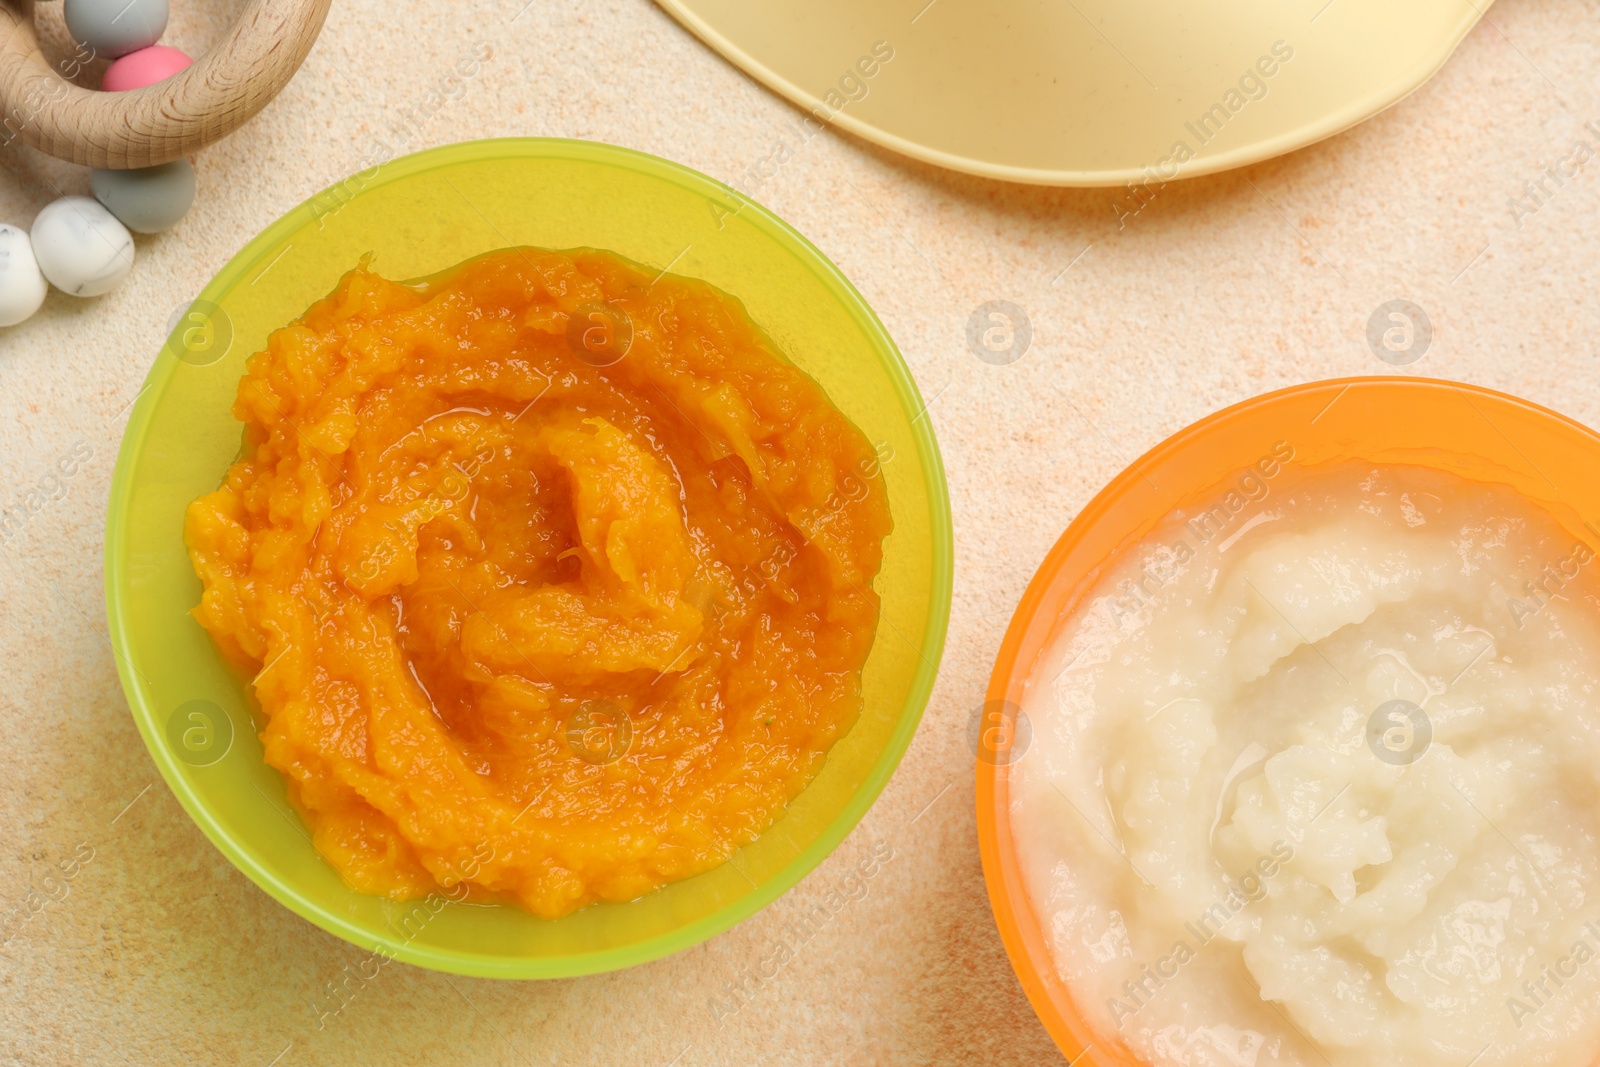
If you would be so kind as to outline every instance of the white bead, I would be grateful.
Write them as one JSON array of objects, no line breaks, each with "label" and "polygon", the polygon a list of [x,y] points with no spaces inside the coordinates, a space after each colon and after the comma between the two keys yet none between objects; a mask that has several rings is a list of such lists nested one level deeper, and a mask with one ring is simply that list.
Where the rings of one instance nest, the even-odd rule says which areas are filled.
[{"label": "white bead", "polygon": [[15,326],[32,316],[40,307],[47,292],[46,282],[37,264],[27,233],[19,228],[8,224],[0,224],[0,327]]},{"label": "white bead", "polygon": [[131,234],[104,206],[90,197],[68,196],[57,200],[46,206],[36,217],[31,230],[32,247],[40,269],[49,282],[68,294],[81,297],[99,296],[116,288],[130,272],[134,259],[134,246]]}]

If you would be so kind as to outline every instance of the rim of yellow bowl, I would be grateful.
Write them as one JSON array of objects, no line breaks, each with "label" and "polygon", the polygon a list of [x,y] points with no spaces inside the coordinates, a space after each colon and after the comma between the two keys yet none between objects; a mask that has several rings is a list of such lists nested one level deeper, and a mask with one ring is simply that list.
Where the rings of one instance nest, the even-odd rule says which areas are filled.
[{"label": "rim of yellow bowl", "polygon": [[[744,47],[722,28],[723,20],[703,11],[709,6],[696,0],[655,0],[663,8],[705,44],[760,83],[811,115],[828,115],[827,122],[854,135],[915,160],[983,178],[1031,185],[1086,188],[1110,188],[1151,183],[1150,159],[1130,158],[1120,165],[1095,167],[1027,166],[935,147],[917,138],[895,132],[894,123],[870,122],[843,108],[829,106],[814,90],[783,74],[765,56],[768,49]],[[1244,167],[1309,147],[1352,128],[1398,104],[1426,84],[1443,68],[1489,7],[1471,1],[1427,53],[1363,96],[1337,102],[1316,118],[1184,165],[1171,180],[1201,177]],[[805,28],[819,38],[818,48],[826,49],[838,43],[824,31],[825,23]]]},{"label": "rim of yellow bowl", "polygon": [[[947,630],[953,577],[953,535],[948,490],[941,456],[922,397],[895,342],[867,302],[831,260],[784,220],[751,198],[691,168],[638,150],[578,139],[521,137],[468,141],[417,152],[388,161],[363,191],[457,164],[515,157],[568,159],[626,168],[739,207],[742,216],[807,261],[820,282],[870,337],[910,427],[929,507],[932,572],[927,626],[917,646],[919,662],[892,732],[864,780],[820,835],[776,873],[738,900],[687,924],[630,945],[548,957],[504,957],[435,948],[375,931],[327,909],[266,868],[247,844],[221,825],[176,766],[147,693],[131,660],[128,639],[126,554],[133,468],[144,447],[155,407],[179,362],[172,345],[165,342],[129,415],[112,480],[106,522],[104,582],[109,637],[123,690],[146,747],[169,788],[201,831],[239,870],[280,903],[318,927],[352,944],[430,969],[481,977],[520,978],[570,977],[626,968],[679,952],[733,927],[783,895],[833,852],[871,807],[898,765],[920,721],[935,680]],[[305,213],[349,182],[347,177],[306,199],[250,240],[206,285],[196,300],[213,300],[276,254],[285,238],[306,224]]]}]

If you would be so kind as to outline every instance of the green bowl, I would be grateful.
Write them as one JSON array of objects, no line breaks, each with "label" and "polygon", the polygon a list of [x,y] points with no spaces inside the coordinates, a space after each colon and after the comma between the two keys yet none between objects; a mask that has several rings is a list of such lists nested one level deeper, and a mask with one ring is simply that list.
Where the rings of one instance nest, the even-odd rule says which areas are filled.
[{"label": "green bowl", "polygon": [[[463,143],[400,158],[351,177],[288,213],[248,244],[201,293],[166,342],[131,413],[114,476],[107,520],[105,571],[109,631],[132,714],[161,775],[201,830],[247,876],[297,914],[357,946],[433,969],[491,977],[561,977],[626,967],[689,947],[736,924],[791,888],[841,842],[881,791],[910,741],[932,686],[944,640],[951,594],[951,520],[941,460],[921,399],[895,345],[858,292],[814,246],[769,212],[718,181],[652,156],[588,141],[507,139]],[[263,762],[252,695],[189,613],[202,592],[181,537],[188,502],[215,488],[240,449],[241,428],[229,412],[245,360],[273,330],[300,315],[366,253],[388,278],[420,278],[484,252],[515,245],[603,248],[652,267],[702,279],[739,298],[759,326],[889,458],[882,465],[894,524],[876,586],[882,601],[879,631],[863,671],[864,713],[774,827],[719,867],[624,904],[599,904],[552,922],[511,907],[447,902],[443,897],[400,903],[353,891],[314,849],[277,773]]]}]

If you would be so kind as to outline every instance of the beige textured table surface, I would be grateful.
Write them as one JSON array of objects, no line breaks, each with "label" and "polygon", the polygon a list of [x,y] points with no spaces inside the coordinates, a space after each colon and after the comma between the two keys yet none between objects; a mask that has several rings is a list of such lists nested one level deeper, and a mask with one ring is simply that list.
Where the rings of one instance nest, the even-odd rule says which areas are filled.
[{"label": "beige textured table surface", "polygon": [[[1583,140],[1600,154],[1600,9],[1596,0],[1501,0],[1437,78],[1394,110],[1315,148],[1227,175],[1168,185],[1119,228],[1127,194],[1014,187],[942,172],[830,132],[802,140],[797,112],[728,66],[645,0],[466,0],[452,4],[340,0],[299,78],[250,125],[198,158],[200,201],[174,233],[140,240],[134,275],[116,294],[83,303],[53,292],[37,318],[0,336],[0,508],[34,497],[37,508],[0,546],[0,1063],[467,1064],[1062,1063],[1021,994],[994,930],[978,864],[967,726],[1014,603],[1042,555],[1090,495],[1139,452],[1217,407],[1301,380],[1387,371],[1365,341],[1368,316],[1388,299],[1414,300],[1432,320],[1432,346],[1407,372],[1487,383],[1600,425],[1596,240],[1600,158],[1557,181],[1542,176]],[[661,154],[743,187],[809,236],[861,289],[897,340],[926,395],[948,468],[957,539],[955,600],[943,670],[920,729],[895,778],[839,852],[770,909],[694,950],[622,973],[542,984],[463,979],[392,965],[322,1026],[309,1003],[362,954],[294,916],[248,882],[199,834],[158,777],[126,710],[105,634],[101,558],[105,498],[126,414],[174,312],[250,237],[290,207],[349,172],[408,121],[411,148],[512,133],[594,138]],[[895,858],[739,1012],[721,1014],[712,999],[770,953],[788,917],[822,898],[875,842],[890,843]],[[0,153],[0,219],[26,225],[55,192],[87,192],[88,173],[16,149]],[[1033,343],[1016,363],[992,366],[968,351],[968,316],[994,298],[1026,309]],[[238,4],[176,0],[168,41],[198,52],[218,36]],[[483,45],[493,51],[480,73],[441,106],[429,95],[456,61]],[[67,882],[49,878],[61,862],[93,853]],[[1526,198],[1525,183],[1544,180],[1543,205]]]}]

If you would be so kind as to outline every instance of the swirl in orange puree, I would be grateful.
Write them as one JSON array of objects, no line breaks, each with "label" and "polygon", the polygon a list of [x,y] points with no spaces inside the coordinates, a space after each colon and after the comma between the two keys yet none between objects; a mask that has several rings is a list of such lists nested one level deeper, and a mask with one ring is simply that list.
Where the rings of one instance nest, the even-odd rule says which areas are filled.
[{"label": "swirl in orange puree", "polygon": [[485,899],[513,899],[538,916],[559,917],[594,901],[624,901],[717,865],[766,829],[810,779],[861,709],[860,671],[874,636],[878,600],[871,587],[891,523],[874,449],[813,381],[779,356],[730,297],[692,279],[650,275],[611,254],[520,249],[477,258],[422,286],[388,282],[363,265],[249,359],[233,411],[246,424],[245,449],[220,488],[190,505],[185,536],[205,593],[194,613],[228,655],[255,670],[266,762],[282,772],[319,850],[356,889],[404,900],[465,881]]}]

